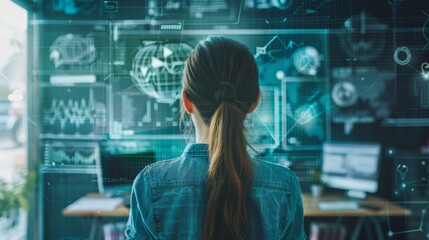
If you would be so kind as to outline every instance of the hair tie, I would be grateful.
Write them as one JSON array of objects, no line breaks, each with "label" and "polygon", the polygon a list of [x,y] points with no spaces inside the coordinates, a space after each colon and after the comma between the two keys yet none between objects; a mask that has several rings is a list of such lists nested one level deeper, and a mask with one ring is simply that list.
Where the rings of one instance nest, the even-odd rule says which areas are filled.
[{"label": "hair tie", "polygon": [[234,85],[228,82],[220,82],[219,88],[218,89],[215,93],[214,96],[217,102],[220,103],[224,101],[236,101],[236,89]]}]

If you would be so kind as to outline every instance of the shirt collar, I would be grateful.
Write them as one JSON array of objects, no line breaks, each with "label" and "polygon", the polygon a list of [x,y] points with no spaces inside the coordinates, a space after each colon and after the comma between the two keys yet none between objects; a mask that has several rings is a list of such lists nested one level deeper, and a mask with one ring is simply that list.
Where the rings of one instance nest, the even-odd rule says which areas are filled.
[{"label": "shirt collar", "polygon": [[193,143],[187,145],[182,155],[183,156],[207,156],[209,155],[208,148],[208,144],[200,143]]}]

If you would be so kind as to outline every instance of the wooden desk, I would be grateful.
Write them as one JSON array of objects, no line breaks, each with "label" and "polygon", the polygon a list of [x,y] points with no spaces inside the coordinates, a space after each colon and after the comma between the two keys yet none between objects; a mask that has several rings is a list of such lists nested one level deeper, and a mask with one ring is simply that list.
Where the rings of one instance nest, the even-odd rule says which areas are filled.
[{"label": "wooden desk", "polygon": [[[324,201],[338,201],[342,199],[342,195],[328,195],[315,198],[308,194],[303,194],[302,197],[304,209],[304,217],[328,217],[349,216],[353,217],[366,216],[405,216],[410,214],[409,210],[385,199],[374,196],[368,196],[362,203],[375,206],[380,207],[378,211],[361,209],[363,210],[335,211],[322,211],[318,206],[319,202]],[[128,217],[130,209],[122,204],[112,211],[80,211],[68,210],[66,207],[63,211],[63,216],[70,216],[83,217],[81,216],[93,217],[97,216],[104,217]],[[84,196],[84,197],[99,198],[106,198],[106,195],[92,193]]]},{"label": "wooden desk", "polygon": [[353,210],[330,210],[332,211],[321,210],[318,206],[320,202],[339,201],[344,199],[343,195],[338,194],[330,195],[326,195],[316,198],[308,194],[303,194],[302,196],[304,212],[304,217],[336,217],[339,223],[342,217],[357,217],[357,222],[350,238],[353,240],[362,239],[360,235],[363,231],[361,230],[365,227],[367,235],[365,239],[372,239],[371,229],[375,230],[376,239],[380,240],[385,239],[383,232],[380,222],[382,218],[388,218],[394,216],[406,216],[411,214],[411,211],[399,205],[382,198],[374,196],[369,196],[365,199],[360,201],[359,203],[380,208],[377,210],[369,210],[365,209]]},{"label": "wooden desk", "polygon": [[[115,209],[111,211],[102,211],[88,210],[84,211],[68,210],[67,206],[63,211],[63,215],[65,216],[86,217],[128,217],[129,215],[129,208],[121,204]],[[86,195],[83,197],[94,198],[106,198],[106,195],[102,194],[95,193],[91,193]]]},{"label": "wooden desk", "polygon": [[[302,197],[305,217],[335,217],[339,218],[344,217],[357,217],[358,219],[357,223],[355,226],[351,239],[358,239],[362,227],[366,227],[372,222],[377,235],[377,239],[384,239],[381,226],[378,219],[382,217],[399,216],[405,216],[411,213],[409,210],[397,204],[391,202],[385,199],[373,196],[369,196],[360,203],[380,207],[380,210],[367,210],[363,209],[357,210],[326,211],[322,210],[318,207],[319,202],[324,201],[338,201],[343,199],[343,195],[327,195],[315,198],[308,194],[303,194]],[[89,239],[96,239],[97,232],[100,227],[102,217],[128,217],[129,213],[129,208],[121,204],[115,210],[109,211],[78,211],[70,210],[66,207],[63,211],[63,216],[78,217],[92,217],[91,231]],[[102,194],[88,194],[83,197],[98,198],[106,198],[106,196]],[[371,221],[364,221],[367,219]]]},{"label": "wooden desk", "polygon": [[361,203],[381,208],[378,210],[368,210],[364,209],[356,210],[349,210],[327,211],[321,210],[318,206],[320,202],[325,201],[339,201],[343,199],[343,195],[338,194],[332,195],[327,195],[316,198],[313,197],[309,194],[303,194],[302,196],[304,211],[304,216],[309,217],[336,217],[340,216],[361,217],[366,217],[373,216],[371,217],[386,216],[405,216],[410,214],[411,212],[407,209],[397,204],[393,203],[388,200],[374,196],[369,196],[364,200],[361,201]]},{"label": "wooden desk", "polygon": [[[94,240],[97,239],[97,235],[100,228],[101,230],[102,218],[105,217],[129,217],[129,208],[122,204],[115,209],[111,211],[84,210],[86,211],[70,210],[68,209],[70,205],[63,210],[63,215],[71,217],[91,217],[91,223],[89,237],[90,240]],[[86,195],[83,197],[92,198],[107,198],[107,196],[103,194],[95,193],[91,193]]]}]

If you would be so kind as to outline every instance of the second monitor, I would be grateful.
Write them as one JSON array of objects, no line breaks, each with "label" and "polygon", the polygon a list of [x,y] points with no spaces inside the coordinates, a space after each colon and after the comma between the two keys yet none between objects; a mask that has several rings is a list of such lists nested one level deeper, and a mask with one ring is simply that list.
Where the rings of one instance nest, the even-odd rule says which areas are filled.
[{"label": "second monitor", "polygon": [[381,147],[380,144],[374,143],[325,143],[323,146],[322,180],[326,186],[334,188],[347,190],[348,196],[353,197],[364,198],[367,192],[371,193],[375,193],[378,189],[379,164]]}]

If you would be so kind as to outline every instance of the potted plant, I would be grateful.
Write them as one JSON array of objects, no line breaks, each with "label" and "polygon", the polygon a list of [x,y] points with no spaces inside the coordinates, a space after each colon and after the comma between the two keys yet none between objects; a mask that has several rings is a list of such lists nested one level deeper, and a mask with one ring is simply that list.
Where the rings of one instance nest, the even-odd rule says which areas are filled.
[{"label": "potted plant", "polygon": [[0,178],[0,219],[2,219],[3,227],[14,227],[18,223],[20,210],[27,210],[29,206],[27,197],[30,190],[34,188],[35,184],[35,174],[31,173],[22,172],[18,172],[12,181],[7,181],[4,179]]},{"label": "potted plant", "polygon": [[310,190],[313,197],[319,197],[322,195],[323,191],[323,186],[321,178],[321,170],[316,168],[311,168],[308,173],[309,179],[311,184],[310,186]]}]

